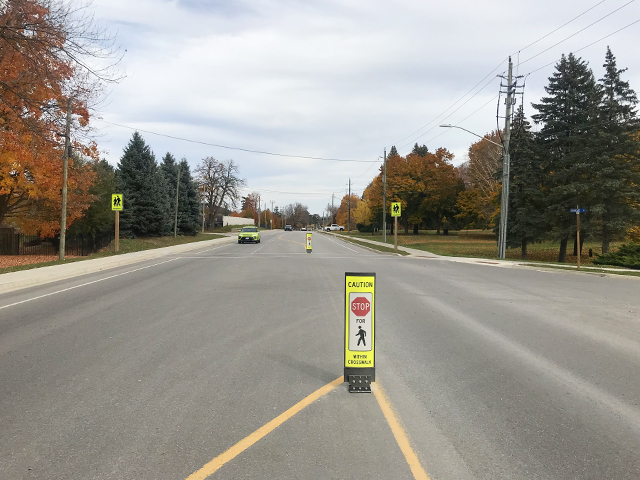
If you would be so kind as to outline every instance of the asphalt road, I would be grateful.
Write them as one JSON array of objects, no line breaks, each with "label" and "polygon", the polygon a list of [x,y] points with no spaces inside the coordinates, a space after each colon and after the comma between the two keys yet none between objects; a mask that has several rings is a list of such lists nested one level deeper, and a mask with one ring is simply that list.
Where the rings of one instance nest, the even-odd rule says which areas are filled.
[{"label": "asphalt road", "polygon": [[[311,254],[305,254],[303,232],[265,232],[261,245],[230,244],[142,263],[0,296],[0,479],[185,479],[320,388],[342,376],[344,277],[346,271],[377,272],[376,339],[377,384],[382,386],[420,464],[430,479],[640,479],[640,281],[636,279],[563,272],[508,268],[379,254],[317,232]],[[321,479],[417,479],[376,395],[348,393],[341,383],[221,466],[210,478]]]}]

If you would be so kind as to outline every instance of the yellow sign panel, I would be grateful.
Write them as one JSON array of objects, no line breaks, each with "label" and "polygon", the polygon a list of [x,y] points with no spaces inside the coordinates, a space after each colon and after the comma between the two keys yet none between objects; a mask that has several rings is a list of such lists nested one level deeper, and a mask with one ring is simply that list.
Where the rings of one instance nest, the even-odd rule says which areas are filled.
[{"label": "yellow sign panel", "polygon": [[[375,273],[345,273],[345,377],[346,381],[349,371],[354,375],[353,369],[374,369],[375,365],[375,281],[376,277]],[[365,373],[373,376],[373,371]]]},{"label": "yellow sign panel", "polygon": [[391,216],[394,217],[400,217],[401,215],[401,203],[399,202],[392,202],[391,205]]},{"label": "yellow sign panel", "polygon": [[111,207],[113,211],[122,211],[123,209],[123,195],[121,194],[112,194],[112,198]]},{"label": "yellow sign panel", "polygon": [[307,253],[311,253],[312,249],[312,233],[307,233],[306,236],[306,249]]}]

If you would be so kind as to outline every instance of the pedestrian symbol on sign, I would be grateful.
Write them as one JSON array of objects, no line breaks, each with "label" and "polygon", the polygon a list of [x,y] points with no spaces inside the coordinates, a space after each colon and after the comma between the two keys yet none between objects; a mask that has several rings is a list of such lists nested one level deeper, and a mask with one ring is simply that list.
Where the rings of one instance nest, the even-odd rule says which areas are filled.
[{"label": "pedestrian symbol on sign", "polygon": [[392,202],[391,209],[391,213],[392,217],[400,217],[401,215],[401,203],[399,202]]},{"label": "pedestrian symbol on sign", "polygon": [[112,194],[112,199],[111,206],[112,210],[117,211],[122,211],[123,209],[123,203],[122,194]]},{"label": "pedestrian symbol on sign", "polygon": [[366,335],[366,331],[361,328],[363,327],[359,326],[358,327],[358,331],[355,335],[359,337],[357,344],[358,347],[362,341],[363,345],[364,346],[366,347],[366,343],[365,339]]}]

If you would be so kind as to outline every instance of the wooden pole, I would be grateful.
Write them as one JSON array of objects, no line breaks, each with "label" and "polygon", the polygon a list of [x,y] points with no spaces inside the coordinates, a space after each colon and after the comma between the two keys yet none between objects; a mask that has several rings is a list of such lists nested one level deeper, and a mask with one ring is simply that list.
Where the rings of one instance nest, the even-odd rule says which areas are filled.
[{"label": "wooden pole", "polygon": [[117,253],[119,250],[119,212],[117,209],[115,212],[115,252]]},{"label": "wooden pole", "polygon": [[397,240],[398,218],[397,216],[395,217],[394,218],[394,249],[397,254],[398,251],[397,244]]},{"label": "wooden pole", "polygon": [[581,252],[580,245],[580,212],[578,211],[576,215],[577,215],[577,269],[580,269]]}]

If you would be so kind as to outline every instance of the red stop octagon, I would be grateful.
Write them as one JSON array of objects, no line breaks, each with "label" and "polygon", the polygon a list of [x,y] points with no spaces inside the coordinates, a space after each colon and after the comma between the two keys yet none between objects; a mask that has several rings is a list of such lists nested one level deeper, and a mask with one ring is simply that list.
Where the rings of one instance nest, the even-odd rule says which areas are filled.
[{"label": "red stop octagon", "polygon": [[356,297],[351,303],[351,310],[355,315],[359,316],[363,316],[367,315],[370,311],[371,307],[370,302],[367,298],[363,297]]}]

